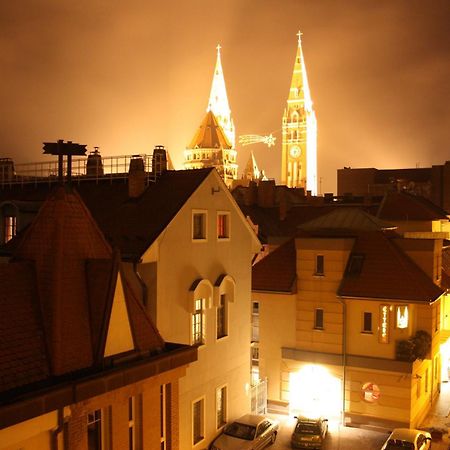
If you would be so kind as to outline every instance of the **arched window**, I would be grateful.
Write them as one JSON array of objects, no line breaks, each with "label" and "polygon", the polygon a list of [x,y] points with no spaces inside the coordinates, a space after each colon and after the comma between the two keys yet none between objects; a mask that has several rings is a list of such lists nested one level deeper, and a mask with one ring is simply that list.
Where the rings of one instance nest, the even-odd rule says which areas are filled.
[{"label": "arched window", "polygon": [[213,287],[210,281],[205,279],[196,279],[189,289],[188,302],[188,309],[191,315],[191,335],[190,337],[191,345],[203,345],[206,341],[206,337],[205,333],[206,329],[205,320],[205,310],[211,307],[213,293]]},{"label": "arched window", "polygon": [[222,274],[217,279],[214,286],[214,304],[216,307],[216,339],[220,339],[228,335],[228,306],[229,302],[234,302],[235,290],[235,280],[230,275]]}]

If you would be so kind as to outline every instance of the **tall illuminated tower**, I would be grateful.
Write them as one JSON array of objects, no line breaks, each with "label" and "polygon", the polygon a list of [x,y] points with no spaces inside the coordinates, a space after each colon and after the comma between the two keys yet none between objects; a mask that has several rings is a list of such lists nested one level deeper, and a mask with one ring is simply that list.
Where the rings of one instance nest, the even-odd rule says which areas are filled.
[{"label": "tall illuminated tower", "polygon": [[192,169],[208,167],[215,167],[225,182],[228,187],[232,186],[233,180],[237,180],[237,153],[235,149],[235,131],[227,96],[221,61],[220,48],[220,44],[217,47],[217,57],[206,115],[195,134],[193,138],[184,151],[184,165],[185,169]]},{"label": "tall illuminated tower", "polygon": [[221,56],[220,52],[221,46],[217,45],[217,56],[211,88],[207,111],[207,112],[212,111],[217,119],[218,123],[222,128],[233,149],[235,148],[235,130],[228,101],[224,77],[221,60]]},{"label": "tall illuminated tower", "polygon": [[317,195],[317,123],[309,88],[301,43],[301,33],[298,32],[298,44],[292,79],[288,98],[282,121],[282,163],[281,182],[289,187],[302,187],[310,191],[313,195]]}]

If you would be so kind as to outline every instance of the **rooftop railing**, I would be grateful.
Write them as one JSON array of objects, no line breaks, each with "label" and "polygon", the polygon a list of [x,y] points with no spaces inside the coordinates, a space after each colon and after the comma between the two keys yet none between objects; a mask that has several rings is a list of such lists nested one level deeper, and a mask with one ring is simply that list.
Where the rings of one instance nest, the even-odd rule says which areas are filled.
[{"label": "rooftop railing", "polygon": [[[135,155],[126,155],[106,157],[100,157],[100,154],[91,154],[86,157],[73,158],[71,168],[71,183],[79,183],[85,181],[98,181],[108,179],[124,179],[128,178],[130,163],[133,159],[142,158],[147,181],[148,183],[155,180],[156,175],[152,169],[152,155],[143,154]],[[0,158],[0,187],[11,185],[39,183],[54,183],[58,182],[58,159],[49,161],[30,163],[15,164],[12,159],[6,158]],[[63,166],[64,182],[68,176],[67,169],[67,160],[63,160]]]}]

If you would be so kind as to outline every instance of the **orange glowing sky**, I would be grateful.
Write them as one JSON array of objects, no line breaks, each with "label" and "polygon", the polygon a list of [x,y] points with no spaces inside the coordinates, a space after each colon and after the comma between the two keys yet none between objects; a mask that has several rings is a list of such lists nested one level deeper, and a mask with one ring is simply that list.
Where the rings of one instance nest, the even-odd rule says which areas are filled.
[{"label": "orange glowing sky", "polygon": [[271,178],[280,178],[281,119],[287,96],[294,62],[298,28],[303,31],[303,47],[311,90],[318,122],[318,157],[321,192],[336,191],[336,169],[346,166],[386,168],[428,166],[450,160],[450,0],[227,0],[215,2],[201,0],[160,2],[153,0],[120,2],[112,0],[23,0],[16,2],[2,1],[0,8],[0,157],[13,157],[16,162],[42,160],[42,142],[63,139],[99,147],[104,156],[151,152],[156,144],[166,145],[177,168],[181,168],[184,147],[191,139],[205,114],[218,43],[222,45],[222,60],[230,105],[238,134],[276,134],[278,144],[270,149],[261,144],[238,149],[240,167],[245,166],[251,147],[260,166]]}]

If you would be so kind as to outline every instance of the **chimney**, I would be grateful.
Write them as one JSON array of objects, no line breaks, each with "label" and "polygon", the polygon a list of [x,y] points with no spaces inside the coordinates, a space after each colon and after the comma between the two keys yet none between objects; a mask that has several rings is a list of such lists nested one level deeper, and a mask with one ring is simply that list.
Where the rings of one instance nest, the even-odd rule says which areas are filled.
[{"label": "chimney", "polygon": [[263,207],[273,207],[275,200],[275,180],[261,180],[258,185],[257,200],[258,206]]},{"label": "chimney", "polygon": [[152,172],[155,178],[162,174],[163,172],[167,170],[167,154],[165,149],[163,145],[156,145],[153,151],[152,160]]},{"label": "chimney", "polygon": [[146,185],[146,176],[144,162],[143,158],[139,155],[134,155],[131,157],[128,176],[128,193],[130,198],[136,198],[140,196],[144,192]]},{"label": "chimney", "polygon": [[86,176],[96,178],[103,176],[104,172],[102,160],[99,150],[99,147],[94,147],[94,151],[89,154],[87,159],[86,168]]}]

